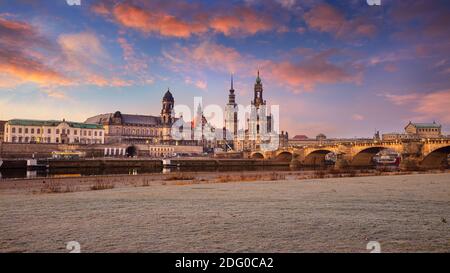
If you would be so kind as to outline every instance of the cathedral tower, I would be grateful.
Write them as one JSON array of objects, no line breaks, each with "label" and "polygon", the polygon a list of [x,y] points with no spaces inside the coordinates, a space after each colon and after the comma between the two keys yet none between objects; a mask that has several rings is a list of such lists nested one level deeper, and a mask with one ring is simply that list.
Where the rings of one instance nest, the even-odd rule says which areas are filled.
[{"label": "cathedral tower", "polygon": [[229,91],[229,98],[225,111],[225,126],[226,132],[227,132],[232,135],[231,136],[227,136],[225,137],[229,140],[233,140],[229,138],[232,138],[233,136],[237,136],[238,126],[238,107],[236,103],[235,96],[235,91],[233,87],[233,75],[231,75],[231,87]]},{"label": "cathedral tower", "polygon": [[174,105],[174,99],[169,89],[168,89],[163,98],[162,103],[161,118],[162,124],[171,126],[170,125],[173,123],[173,118],[172,114]]},{"label": "cathedral tower", "polygon": [[252,102],[253,106],[254,104],[256,108],[259,108],[260,105],[265,105],[266,103],[263,99],[263,88],[261,79],[259,74],[259,70],[258,69],[257,75],[256,82],[254,86],[254,99]]}]

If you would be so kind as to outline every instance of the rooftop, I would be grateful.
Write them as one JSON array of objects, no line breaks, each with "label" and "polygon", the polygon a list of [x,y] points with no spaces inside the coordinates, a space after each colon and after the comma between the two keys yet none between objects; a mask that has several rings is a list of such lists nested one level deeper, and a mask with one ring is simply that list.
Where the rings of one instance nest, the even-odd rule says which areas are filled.
[{"label": "rooftop", "polygon": [[103,126],[98,124],[83,123],[67,121],[63,120],[64,121],[54,120],[41,120],[21,119],[13,119],[8,121],[9,125],[26,126],[44,126],[55,127],[62,123],[67,123],[70,127],[74,128],[87,129],[103,129]]},{"label": "rooftop", "polygon": [[410,124],[417,128],[441,128],[441,125],[435,122],[431,123],[416,123],[410,122],[407,126]]}]

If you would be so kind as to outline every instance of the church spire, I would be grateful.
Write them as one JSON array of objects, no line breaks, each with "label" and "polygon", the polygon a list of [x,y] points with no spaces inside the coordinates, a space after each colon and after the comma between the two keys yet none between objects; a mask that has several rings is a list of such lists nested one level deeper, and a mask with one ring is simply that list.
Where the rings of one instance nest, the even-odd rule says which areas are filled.
[{"label": "church spire", "polygon": [[234,90],[233,87],[233,75],[231,72],[231,89],[229,90]]},{"label": "church spire", "polygon": [[261,81],[259,69],[258,68],[256,81],[258,84],[261,83]]},{"label": "church spire", "polygon": [[233,85],[233,74],[231,74],[231,79],[230,84],[231,84],[230,88],[231,87],[229,91],[229,104],[233,104],[234,106],[235,102],[235,97],[234,90],[235,92]]}]

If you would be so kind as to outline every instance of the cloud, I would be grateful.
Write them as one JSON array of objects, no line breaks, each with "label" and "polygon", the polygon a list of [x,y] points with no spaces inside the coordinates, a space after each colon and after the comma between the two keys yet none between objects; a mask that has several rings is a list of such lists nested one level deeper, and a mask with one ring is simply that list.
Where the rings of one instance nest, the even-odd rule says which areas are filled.
[{"label": "cloud", "polygon": [[100,65],[104,63],[108,58],[108,57],[98,37],[94,33],[90,32],[81,32],[79,33],[67,34],[63,34],[58,37],[58,43],[62,50],[62,54],[65,59],[65,67],[70,66],[70,70],[76,71],[85,69],[88,65]]},{"label": "cloud", "polygon": [[370,22],[367,17],[359,17],[348,20],[342,12],[333,6],[328,4],[322,3],[314,7],[304,14],[304,19],[309,28],[321,32],[329,33],[341,39],[360,37],[373,37],[377,31],[376,25]]},{"label": "cloud", "polygon": [[210,21],[210,25],[213,30],[217,32],[222,33],[227,36],[235,34],[246,35],[253,35],[259,32],[268,31],[274,28],[274,24],[271,19],[256,12],[252,9],[248,8],[241,8],[236,10],[232,13],[227,15],[219,15],[213,16]]},{"label": "cloud", "polygon": [[51,88],[47,89],[47,88],[42,89],[42,90],[48,97],[60,100],[64,100],[68,99],[68,98],[65,92]]},{"label": "cloud", "polygon": [[450,122],[450,108],[448,107],[450,104],[450,90],[443,90],[431,92],[426,94],[416,93],[402,95],[386,94],[382,95],[389,101],[394,104],[398,106],[405,106],[413,112],[414,112],[420,115],[415,118],[426,121],[435,120],[442,122]]},{"label": "cloud", "polygon": [[109,57],[99,38],[93,32],[83,32],[71,34],[63,34],[59,36],[56,42],[52,41],[39,33],[34,26],[26,22],[11,20],[0,17],[0,33],[2,37],[0,41],[0,88],[11,88],[23,84],[29,83],[38,85],[41,91],[49,96],[62,98],[62,93],[47,91],[55,89],[48,87],[81,85],[86,84],[102,86],[129,86],[129,82],[114,76],[110,77],[103,75],[109,66]]},{"label": "cloud", "polygon": [[396,72],[398,71],[398,67],[394,64],[386,64],[388,65],[384,66],[384,70],[388,72],[392,72],[390,73]]},{"label": "cloud", "polygon": [[199,88],[203,90],[206,90],[207,88],[207,82],[205,81],[199,80],[195,82],[195,85]]},{"label": "cloud", "polygon": [[139,54],[134,50],[134,46],[124,37],[119,37],[117,40],[123,52],[123,58],[126,64],[125,63],[124,69],[127,74],[138,78],[141,83],[149,84],[149,82],[153,82],[153,78],[149,71],[149,64],[150,60],[146,54],[140,53]]},{"label": "cloud", "polygon": [[235,49],[209,41],[205,41],[198,44],[185,47],[178,45],[169,50],[165,49],[162,54],[167,57],[165,62],[174,71],[186,73],[200,69],[206,69],[226,73],[231,72],[246,76],[254,75],[255,72],[259,67],[268,79],[296,91],[312,91],[317,84],[350,83],[359,83],[361,76],[361,72],[359,68],[354,67],[349,63],[336,64],[328,60],[339,51],[334,50],[329,50],[321,52],[315,52],[300,62],[288,61],[281,61],[281,62],[265,59],[258,59],[249,55],[243,55]]},{"label": "cloud", "polygon": [[387,93],[382,95],[383,96],[387,99],[387,100],[396,105],[405,105],[410,104],[414,102],[419,99],[421,95],[416,93],[401,95],[399,95]]},{"label": "cloud", "polygon": [[360,114],[353,114],[352,116],[352,120],[357,121],[362,121],[366,118],[362,115]]},{"label": "cloud", "polygon": [[18,83],[35,83],[42,86],[53,85],[70,85],[71,80],[39,61],[24,55],[19,51],[9,50],[0,51],[0,73],[9,75],[11,77]]},{"label": "cloud", "polygon": [[205,41],[198,44],[186,47],[178,45],[169,50],[163,50],[163,55],[170,61],[172,69],[177,71],[181,70],[185,72],[194,71],[199,68],[204,69],[208,69],[228,73],[233,72],[244,71],[251,66],[254,61],[249,59],[252,57],[246,57],[233,48],[228,47],[209,41]]},{"label": "cloud", "polygon": [[0,86],[9,86],[13,83],[17,84],[28,83],[34,83],[40,85],[50,85],[54,84],[63,85],[68,85],[72,81],[46,63],[46,59],[42,55],[36,48],[43,50],[49,50],[53,48],[52,43],[39,34],[37,30],[31,25],[25,22],[10,20],[0,17],[0,49],[0,80],[4,81],[8,81],[9,84],[1,82]]},{"label": "cloud", "polygon": [[206,91],[207,89],[207,82],[203,80],[197,80],[195,81],[190,78],[191,77],[186,77],[185,79],[185,83],[191,85],[193,85],[202,90]]},{"label": "cloud", "polygon": [[207,27],[199,22],[190,22],[181,20],[176,17],[163,12],[152,11],[143,9],[126,3],[115,5],[113,11],[113,15],[117,22],[126,27],[136,29],[148,33],[153,32],[165,36],[170,36],[182,38],[187,38],[194,34],[202,33],[207,31]]},{"label": "cloud", "polygon": [[340,65],[332,63],[329,59],[335,53],[332,49],[327,51],[321,52],[303,61],[297,63],[288,61],[278,63],[274,62],[270,64],[270,71],[279,83],[290,86],[297,89],[299,91],[312,91],[317,84],[351,83],[359,83],[361,75],[359,69],[352,68],[348,65]]},{"label": "cloud", "polygon": [[446,123],[450,122],[450,89],[448,90],[444,90],[431,93],[425,95],[418,101],[418,105],[414,112],[420,113],[423,117],[423,118],[431,120],[431,119]]},{"label": "cloud", "polygon": [[125,1],[113,6],[108,6],[104,3],[100,3],[93,5],[91,9],[94,13],[105,16],[123,27],[134,29],[147,34],[154,34],[166,37],[187,38],[196,35],[201,35],[210,32],[214,32],[223,34],[227,36],[234,35],[252,35],[256,33],[273,29],[277,26],[267,13],[262,12],[258,12],[251,8],[245,6],[217,9],[211,10],[205,7],[184,2],[179,2],[170,4],[164,3],[147,3],[140,6],[130,1]]}]

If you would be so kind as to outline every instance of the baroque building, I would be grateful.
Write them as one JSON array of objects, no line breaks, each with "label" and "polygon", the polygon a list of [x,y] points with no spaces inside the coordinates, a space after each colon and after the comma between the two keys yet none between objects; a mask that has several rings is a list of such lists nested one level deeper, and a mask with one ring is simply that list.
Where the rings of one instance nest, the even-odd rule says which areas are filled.
[{"label": "baroque building", "polygon": [[[249,112],[240,111],[239,107],[236,102],[235,95],[235,91],[233,87],[233,77],[231,80],[231,87],[229,91],[228,102],[225,109],[225,118],[224,139],[226,139],[227,149],[231,149],[235,151],[243,151],[258,150],[262,149],[262,144],[269,143],[273,140],[273,137],[278,137],[277,147],[287,145],[288,134],[284,132],[280,134],[274,130],[273,116],[267,113],[267,104],[263,94],[263,86],[259,71],[258,70],[254,88],[253,100],[251,102]],[[245,118],[245,128],[239,128],[239,118]]]},{"label": "baroque building", "polygon": [[102,125],[96,124],[72,122],[63,120],[62,121],[52,120],[39,120],[13,119],[6,122],[4,130],[4,142],[17,143],[42,143],[65,144],[104,144],[104,129]]},{"label": "baroque building", "polygon": [[167,90],[162,99],[162,108],[159,116],[124,114],[119,111],[111,113],[102,114],[89,118],[84,122],[103,125],[105,132],[105,143],[110,144],[122,143],[129,144],[170,144],[171,140],[171,128],[173,123],[177,120],[174,116],[174,98],[170,90]]}]

